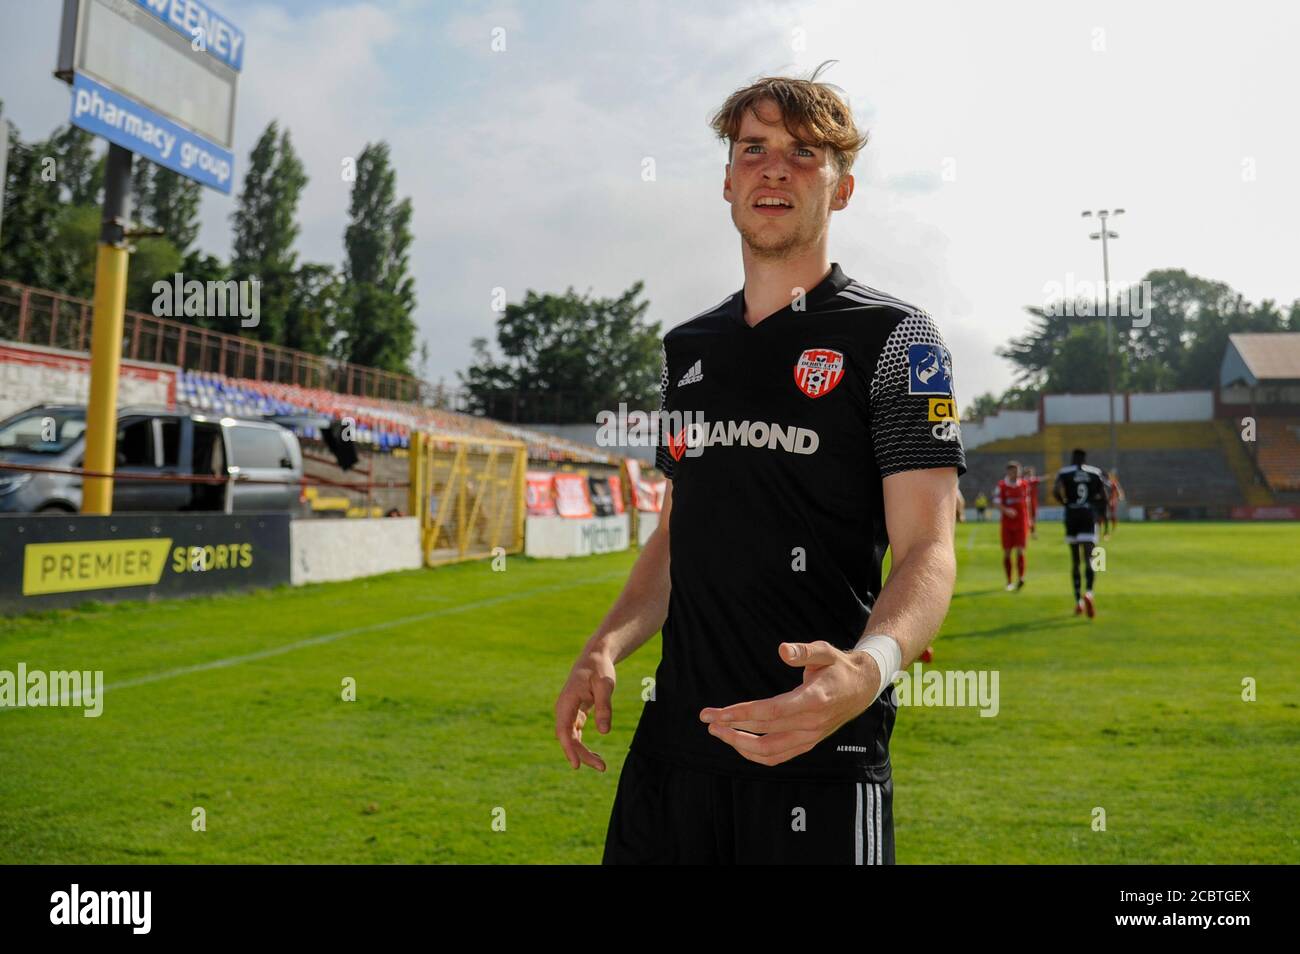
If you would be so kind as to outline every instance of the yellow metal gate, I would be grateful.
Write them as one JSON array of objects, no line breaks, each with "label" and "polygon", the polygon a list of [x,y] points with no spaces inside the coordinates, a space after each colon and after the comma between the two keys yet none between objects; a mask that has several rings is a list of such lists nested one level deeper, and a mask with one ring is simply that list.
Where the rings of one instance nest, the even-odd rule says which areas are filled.
[{"label": "yellow metal gate", "polygon": [[521,442],[488,438],[449,436],[413,433],[410,448],[410,491],[409,512],[420,519],[422,550],[427,567],[492,556],[498,546],[506,553],[522,553],[524,542],[526,446]]}]

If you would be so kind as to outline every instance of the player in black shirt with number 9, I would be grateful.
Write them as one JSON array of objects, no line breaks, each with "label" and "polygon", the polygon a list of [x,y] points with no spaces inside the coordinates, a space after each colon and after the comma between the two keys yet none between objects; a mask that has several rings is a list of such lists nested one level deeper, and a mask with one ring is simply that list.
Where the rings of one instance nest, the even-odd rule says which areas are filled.
[{"label": "player in black shirt with number 9", "polygon": [[[1089,619],[1095,618],[1093,549],[1097,542],[1096,524],[1103,519],[1108,502],[1111,485],[1101,470],[1086,463],[1086,451],[1080,447],[1072,451],[1071,464],[1058,471],[1053,490],[1055,498],[1063,505],[1066,541],[1070,548],[1072,581],[1075,599],[1075,615],[1086,614]],[[1081,566],[1085,581],[1081,591]]]},{"label": "player in black shirt with number 9", "polygon": [[[657,528],[647,542],[620,597],[581,652],[556,703],[556,732],[571,766],[607,767],[583,742],[582,731],[592,710],[600,733],[610,730],[616,665],[663,628],[663,657],[622,771],[606,840],[605,863],[893,863],[892,784],[888,745],[898,708],[891,678],[924,652],[945,616],[956,573],[952,539],[958,476],[964,470],[950,353],[926,312],[849,278],[827,252],[830,217],[848,206],[855,185],[850,170],[865,141],[843,99],[814,75],[808,80],[771,77],[733,93],[714,119],[714,130],[730,147],[722,191],[741,239],[745,287],[665,335],[662,387],[664,430],[656,463],[671,480]],[[885,549],[893,551],[889,583],[880,585]]]}]

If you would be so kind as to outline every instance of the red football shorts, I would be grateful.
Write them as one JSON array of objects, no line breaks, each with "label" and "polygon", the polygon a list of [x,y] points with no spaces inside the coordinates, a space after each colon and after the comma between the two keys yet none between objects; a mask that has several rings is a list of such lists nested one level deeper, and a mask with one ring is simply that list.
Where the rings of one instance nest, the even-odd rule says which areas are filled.
[{"label": "red football shorts", "polygon": [[1024,520],[1009,521],[1003,520],[1001,524],[1001,541],[1003,550],[1015,548],[1025,548],[1027,531]]}]

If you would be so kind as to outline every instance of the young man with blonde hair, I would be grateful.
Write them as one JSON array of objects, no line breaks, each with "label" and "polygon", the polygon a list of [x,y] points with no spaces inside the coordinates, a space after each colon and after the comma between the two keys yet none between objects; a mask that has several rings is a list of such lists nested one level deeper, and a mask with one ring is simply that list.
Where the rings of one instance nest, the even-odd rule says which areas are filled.
[{"label": "young man with blonde hair", "polygon": [[[891,680],[926,649],[946,614],[955,576],[953,538],[957,477],[964,470],[950,355],[926,312],[851,279],[828,256],[831,214],[846,210],[854,191],[853,163],[866,142],[840,94],[812,78],[767,77],[731,95],[712,123],[729,148],[722,193],[740,235],[745,287],[664,336],[663,417],[693,422],[660,443],[656,463],[671,480],[657,528],[644,547],[620,596],[579,655],[556,703],[556,734],[571,765],[606,770],[605,762],[584,743],[583,730],[592,711],[601,734],[610,731],[616,665],[663,628],[663,657],[621,774],[605,845],[605,863],[893,863],[892,775],[887,748],[898,708]],[[880,585],[885,548],[893,551],[889,580]]]}]

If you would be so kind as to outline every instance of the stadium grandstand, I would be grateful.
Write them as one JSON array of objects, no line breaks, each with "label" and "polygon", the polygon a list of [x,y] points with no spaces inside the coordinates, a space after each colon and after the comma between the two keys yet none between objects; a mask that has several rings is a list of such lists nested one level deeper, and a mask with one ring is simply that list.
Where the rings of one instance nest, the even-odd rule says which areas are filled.
[{"label": "stadium grandstand", "polygon": [[[256,416],[313,413],[354,419],[360,442],[383,452],[407,447],[412,429],[445,435],[520,440],[528,446],[529,459],[540,463],[617,465],[617,458],[597,448],[540,431],[441,407],[450,399],[445,390],[411,377],[348,364],[300,351],[136,312],[127,312],[123,359],[174,366],[177,372],[175,398],[178,405],[213,413]],[[92,303],[88,300],[0,280],[0,342],[89,352]],[[310,428],[297,428],[300,437],[320,439]]]},{"label": "stadium grandstand", "polygon": [[[320,414],[336,418],[350,418],[355,422],[358,442],[381,451],[409,448],[410,433],[415,430],[448,435],[523,440],[528,446],[530,460],[576,463],[616,464],[616,459],[603,451],[545,433],[476,416],[412,402],[349,395],[327,390],[249,379],[234,379],[208,372],[190,372],[180,368],[177,385],[177,404],[208,412],[246,416]],[[301,438],[322,439],[317,427],[292,426]]]},{"label": "stadium grandstand", "polygon": [[[1300,334],[1296,333],[1231,334],[1221,365],[1218,390],[1115,395],[1117,470],[1130,516],[1138,518],[1298,518],[1300,505]],[[960,482],[966,500],[991,492],[1009,459],[1015,458],[1047,478],[1067,462],[1071,448],[1087,448],[1093,463],[1111,470],[1108,400],[1105,394],[1043,394],[1035,411],[1002,411],[988,418],[962,423],[969,469]],[[1044,483],[1042,503],[1050,504],[1050,480]]]},{"label": "stadium grandstand", "polygon": [[[161,405],[169,409],[240,418],[272,418],[296,433],[303,449],[303,501],[316,516],[377,516],[406,513],[411,438],[418,431],[445,453],[461,445],[480,463],[488,459],[492,442],[522,442],[530,471],[577,471],[600,483],[619,473],[624,458],[579,440],[454,409],[455,394],[412,377],[376,370],[169,319],[127,311],[118,403]],[[92,302],[55,292],[0,280],[0,410],[0,418],[41,403],[84,403],[88,380]],[[321,416],[349,425],[361,459],[345,472],[318,427]]]},{"label": "stadium grandstand", "polygon": [[[1117,465],[1129,515],[1136,518],[1300,517],[1300,333],[1231,334],[1223,357],[1218,390],[1116,395],[1115,402]],[[358,443],[372,451],[372,476],[397,478],[412,433],[524,441],[530,466],[589,469],[598,474],[615,473],[622,459],[616,454],[558,434],[458,411],[444,390],[411,377],[356,366],[175,321],[132,312],[127,314],[123,360],[155,363],[174,369],[176,407],[236,416],[324,415],[354,421]],[[1010,457],[1048,477],[1064,464],[1074,446],[1089,448],[1094,462],[1110,470],[1108,417],[1105,394],[1043,394],[1037,411],[1004,411],[961,425],[969,467],[960,484],[966,501],[991,492]],[[81,352],[88,351],[91,302],[0,280],[0,341]],[[307,445],[309,469],[327,480],[341,477],[326,455],[310,453],[322,436],[312,425],[290,424]],[[1050,482],[1044,483],[1042,503],[1049,505]]]},{"label": "stadium grandstand", "polygon": [[1280,503],[1300,504],[1300,333],[1239,333],[1230,336],[1220,372],[1220,407],[1235,421],[1250,416],[1256,423],[1256,440],[1248,443],[1256,467]]}]

